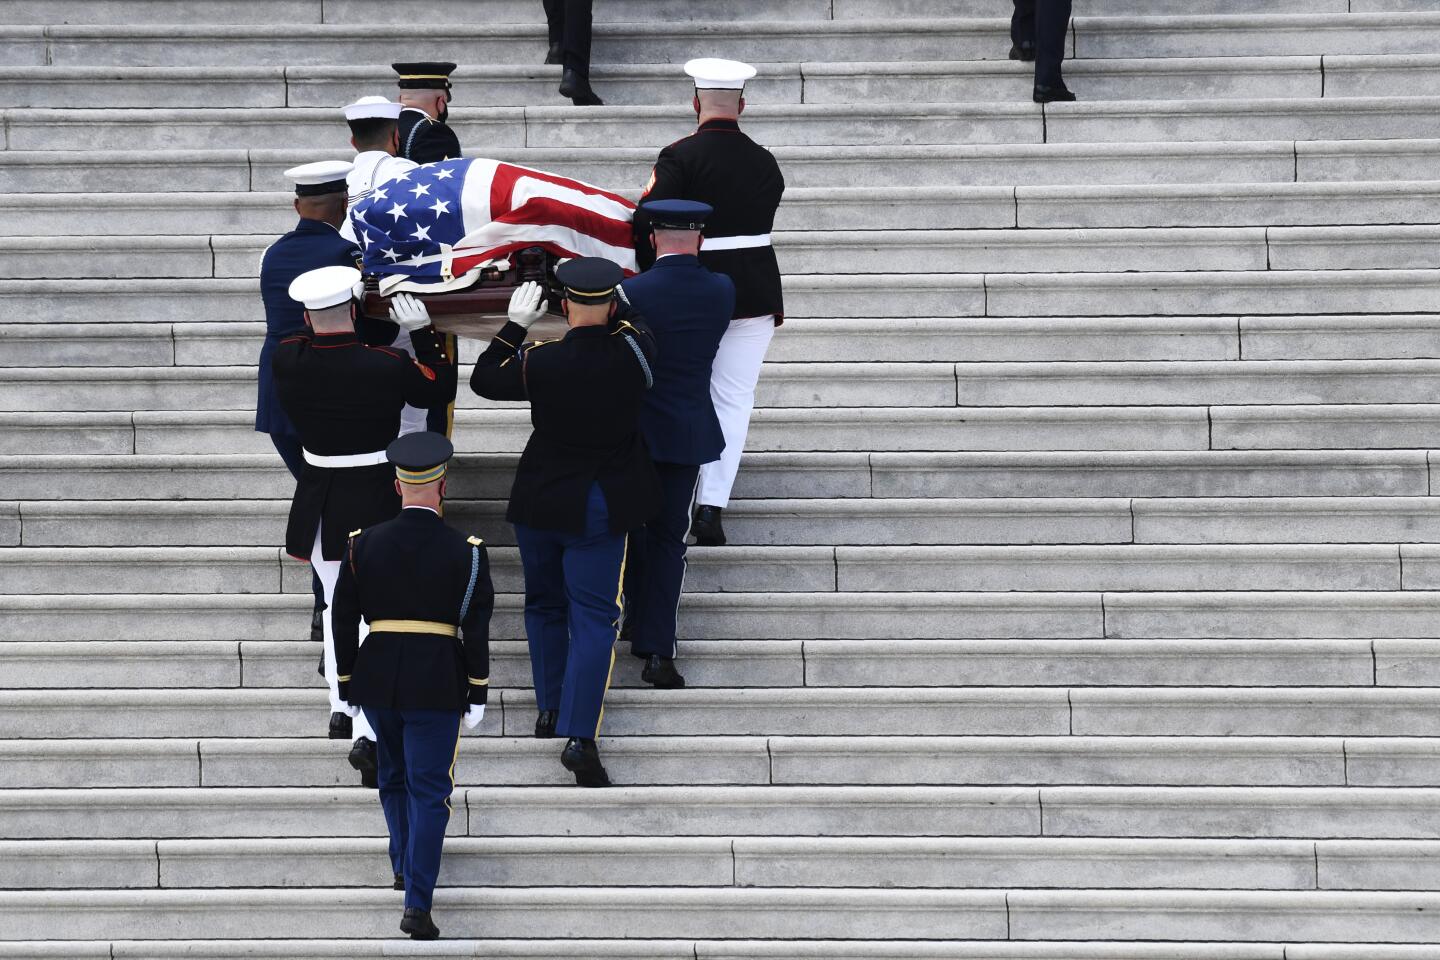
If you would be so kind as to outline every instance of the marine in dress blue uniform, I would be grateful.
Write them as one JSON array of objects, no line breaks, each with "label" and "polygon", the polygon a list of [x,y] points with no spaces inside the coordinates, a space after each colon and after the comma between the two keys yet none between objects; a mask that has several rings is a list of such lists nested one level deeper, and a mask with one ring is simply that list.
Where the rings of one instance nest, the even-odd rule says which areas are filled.
[{"label": "marine in dress blue uniform", "polygon": [[512,297],[508,322],[478,359],[471,380],[472,389],[483,398],[530,401],[533,430],[518,465],[506,517],[514,526],[525,578],[525,621],[539,713],[535,735],[568,737],[560,760],[582,786],[610,785],[596,745],[623,606],[622,593],[628,533],[651,519],[659,500],[659,485],[638,424],[644,396],[653,382],[654,339],[641,317],[616,301],[616,288],[623,275],[618,265],[600,258],[582,258],[560,265],[555,274],[566,289],[565,311],[571,330],[557,341],[525,343],[526,330],[544,314],[543,290],[536,282],[520,286]]},{"label": "marine in dress blue uniform", "polygon": [[620,296],[645,317],[656,339],[658,356],[653,365],[655,384],[645,397],[639,423],[660,480],[661,502],[658,514],[632,536],[625,583],[626,613],[623,635],[629,638],[631,653],[646,660],[641,679],[663,688],[684,687],[684,677],[675,669],[677,616],[686,570],[687,539],[700,465],[718,460],[726,444],[710,393],[711,367],[733,314],[736,292],[731,278],[703,267],[697,254],[705,221],[713,211],[708,204],[686,200],[659,200],[643,204],[658,257],[649,271],[622,282]]},{"label": "marine in dress blue uniform", "polygon": [[389,850],[395,888],[406,890],[401,929],[415,939],[435,939],[439,932],[430,915],[449,817],[461,722],[473,728],[483,717],[489,686],[488,643],[493,594],[487,554],[481,541],[449,527],[439,516],[452,444],[439,434],[424,432],[402,436],[386,448],[404,506],[396,518],[350,535],[334,598],[336,651],[341,697],[362,709],[376,735],[379,796],[389,831]]}]

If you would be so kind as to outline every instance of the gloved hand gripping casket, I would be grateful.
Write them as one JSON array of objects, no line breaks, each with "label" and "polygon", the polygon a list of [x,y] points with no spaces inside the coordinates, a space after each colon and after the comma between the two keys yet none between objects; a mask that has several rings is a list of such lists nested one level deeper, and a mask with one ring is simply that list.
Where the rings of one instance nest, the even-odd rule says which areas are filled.
[{"label": "gloved hand gripping casket", "polygon": [[561,289],[554,276],[555,264],[568,257],[598,256],[617,262],[628,277],[638,271],[630,226],[635,206],[623,197],[579,181],[507,163],[477,158],[428,163],[381,185],[351,210],[351,221],[364,253],[365,311],[369,316],[388,316],[388,298],[403,291],[423,300],[439,330],[488,340],[504,322],[511,295],[521,284],[535,280],[546,287],[550,309],[558,315]]}]

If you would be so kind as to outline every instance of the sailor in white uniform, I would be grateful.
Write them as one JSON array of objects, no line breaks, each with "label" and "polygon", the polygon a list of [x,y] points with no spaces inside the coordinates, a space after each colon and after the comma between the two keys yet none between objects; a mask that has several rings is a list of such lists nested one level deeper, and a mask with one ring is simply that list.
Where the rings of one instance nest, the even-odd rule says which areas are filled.
[{"label": "sailor in white uniform", "polygon": [[[373,195],[376,189],[407,174],[419,164],[396,155],[399,148],[398,120],[403,106],[379,96],[367,96],[344,108],[344,114],[351,131],[351,143],[358,152],[347,180],[347,209],[341,235],[352,242],[357,242],[357,236],[349,217],[357,203]],[[400,436],[427,430],[428,411],[407,405],[402,414]],[[414,350],[407,330],[401,328],[391,346],[414,356]]]}]

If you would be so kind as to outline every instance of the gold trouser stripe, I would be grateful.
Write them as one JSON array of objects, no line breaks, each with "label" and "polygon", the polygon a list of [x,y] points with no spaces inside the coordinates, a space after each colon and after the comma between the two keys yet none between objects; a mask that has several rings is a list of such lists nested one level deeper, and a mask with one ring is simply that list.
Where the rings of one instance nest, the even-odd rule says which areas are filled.
[{"label": "gold trouser stripe", "polygon": [[453,809],[451,801],[455,786],[455,769],[458,762],[458,755],[464,720],[464,713],[462,713],[457,728],[455,748],[448,774],[451,785],[451,793],[444,798],[447,814],[453,814]]},{"label": "gold trouser stripe", "polygon": [[615,644],[618,640],[619,625],[624,613],[624,604],[623,597],[625,573],[628,556],[628,533],[622,546],[622,561],[620,567],[616,598],[616,606],[621,611],[615,622],[616,636],[612,643],[611,658],[600,710],[598,715],[594,738],[598,738],[604,715],[604,699],[608,694],[608,690],[611,684],[616,656]]},{"label": "gold trouser stripe", "polygon": [[387,632],[417,634],[427,634],[454,637],[458,636],[458,627],[453,624],[431,621],[409,620],[377,620],[370,623],[370,632]]}]

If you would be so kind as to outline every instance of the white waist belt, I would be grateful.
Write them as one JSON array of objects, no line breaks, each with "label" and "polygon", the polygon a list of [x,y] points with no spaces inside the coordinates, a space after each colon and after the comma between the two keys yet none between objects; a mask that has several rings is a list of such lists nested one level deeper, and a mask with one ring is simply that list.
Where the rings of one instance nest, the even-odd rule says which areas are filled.
[{"label": "white waist belt", "polygon": [[306,448],[303,452],[303,457],[308,464],[319,467],[332,469],[370,466],[382,464],[387,462],[386,451],[347,455],[329,456],[316,455]]},{"label": "white waist belt", "polygon": [[757,235],[720,237],[707,237],[702,240],[701,249],[707,251],[731,250],[767,247],[772,245],[772,239],[770,234]]}]

